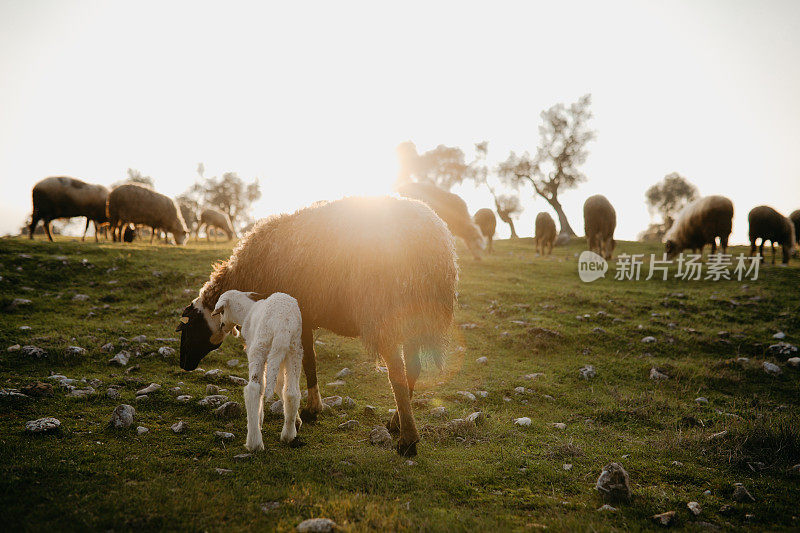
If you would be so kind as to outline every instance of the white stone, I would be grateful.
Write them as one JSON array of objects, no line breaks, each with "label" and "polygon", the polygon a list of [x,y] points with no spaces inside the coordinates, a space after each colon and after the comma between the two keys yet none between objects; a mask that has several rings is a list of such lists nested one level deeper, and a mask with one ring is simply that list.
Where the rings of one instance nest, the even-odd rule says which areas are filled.
[{"label": "white stone", "polygon": [[529,417],[522,417],[514,420],[514,424],[516,425],[523,426],[530,426],[532,421]]},{"label": "white stone", "polygon": [[186,424],[181,420],[171,426],[172,431],[177,434],[184,432],[186,428]]},{"label": "white stone", "polygon": [[235,435],[233,433],[221,431],[216,431],[215,430],[214,435],[224,440],[234,439]]},{"label": "white stone", "polygon": [[135,414],[135,410],[131,405],[123,404],[116,407],[113,413],[109,424],[116,428],[128,428],[133,422]]},{"label": "white stone", "polygon": [[323,398],[323,403],[329,407],[333,408],[342,406],[343,400],[341,396],[331,396]]},{"label": "white stone", "polygon": [[763,364],[763,368],[766,373],[772,375],[779,375],[782,373],[782,369],[778,366],[770,362],[765,361]]},{"label": "white stone", "polygon": [[69,346],[66,350],[67,354],[72,355],[84,355],[88,352],[87,351],[86,349],[78,346]]},{"label": "white stone", "polygon": [[283,413],[283,401],[279,399],[272,403],[269,408],[271,413],[275,415],[282,415]]},{"label": "white stone", "polygon": [[57,430],[60,427],[61,423],[58,419],[51,417],[46,417],[26,422],[26,431],[33,433],[44,433]]},{"label": "white stone", "polygon": [[304,521],[297,525],[296,530],[297,528],[298,533],[328,533],[334,531],[337,527],[335,522],[327,518],[311,518]]},{"label": "white stone", "polygon": [[72,299],[74,301],[87,301],[89,298],[89,296],[85,294],[75,294]]},{"label": "white stone", "polygon": [[141,334],[133,337],[131,339],[132,342],[140,343],[144,343],[147,339],[146,335]]},{"label": "white stone", "polygon": [[442,418],[445,416],[446,412],[446,408],[443,406],[438,406],[430,409],[429,412],[430,415],[437,418]]},{"label": "white stone", "polygon": [[335,380],[337,381],[330,382],[325,385],[328,387],[336,388],[339,387],[346,385],[346,382],[343,380]]},{"label": "white stone", "polygon": [[232,383],[236,384],[237,385],[243,386],[247,385],[248,381],[246,379],[239,376],[231,375],[228,376],[228,377]]},{"label": "white stone", "polygon": [[176,397],[176,400],[182,402],[187,402],[191,400],[193,396],[189,395],[180,395]]},{"label": "white stone", "polygon": [[476,359],[476,363],[482,365],[484,365],[488,363],[488,358],[489,357],[483,356]]},{"label": "white stone", "polygon": [[773,338],[776,339],[781,340],[785,338],[786,336],[785,332],[779,331],[773,335]]},{"label": "white stone", "polygon": [[643,338],[641,342],[646,343],[652,343],[656,341],[655,337],[651,336],[647,336]]},{"label": "white stone", "polygon": [[175,355],[176,351],[174,348],[167,346],[163,346],[158,349],[158,351],[159,355],[167,357]]},{"label": "white stone", "polygon": [[477,425],[478,424],[484,421],[486,417],[484,413],[480,411],[474,412],[465,417],[466,421]]},{"label": "white stone", "polygon": [[563,430],[567,429],[565,428],[567,427],[565,423],[553,423],[550,425],[556,429]]},{"label": "white stone", "polygon": [[707,398],[703,397],[699,397],[694,400],[699,404],[708,404],[709,402]]},{"label": "white stone", "polygon": [[9,346],[7,349],[8,352],[15,352],[20,350],[21,348],[22,347],[18,344],[16,344]]},{"label": "white stone", "polygon": [[596,371],[594,365],[586,365],[579,370],[580,377],[587,380],[596,377]]},{"label": "white stone", "polygon": [[136,396],[144,395],[148,395],[156,392],[161,389],[161,385],[156,383],[151,383],[146,387],[141,389],[136,392]]},{"label": "white stone", "polygon": [[138,426],[137,429],[137,434],[140,435],[144,435],[144,434],[148,433],[149,429],[147,428],[142,426]]},{"label": "white stone", "polygon": [[660,372],[654,367],[652,367],[650,371],[650,375],[649,376],[651,380],[668,380],[669,376],[665,374]]},{"label": "white stone", "polygon": [[687,503],[687,506],[692,513],[696,516],[700,515],[702,511],[702,509],[698,502],[692,501]]},{"label": "white stone", "polygon": [[792,357],[787,360],[788,364],[793,367],[799,367],[800,365],[800,357]]},{"label": "white stone", "polygon": [[237,367],[239,364],[239,359],[231,359],[226,362],[226,365],[232,368]]},{"label": "white stone", "polygon": [[124,350],[116,354],[109,362],[111,364],[117,364],[121,366],[124,366],[128,364],[131,354]]},{"label": "white stone", "polygon": [[336,380],[342,379],[352,374],[352,371],[348,368],[346,367],[342,369],[335,375]]},{"label": "white stone", "polygon": [[476,396],[472,393],[468,391],[457,391],[457,393],[456,394],[460,396],[464,399],[470,401],[474,401],[476,400]]}]

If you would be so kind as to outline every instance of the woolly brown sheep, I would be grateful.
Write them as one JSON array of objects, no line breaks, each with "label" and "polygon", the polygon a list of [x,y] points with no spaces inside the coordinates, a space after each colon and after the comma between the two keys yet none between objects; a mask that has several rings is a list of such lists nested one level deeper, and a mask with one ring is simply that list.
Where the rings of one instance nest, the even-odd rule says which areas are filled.
[{"label": "woolly brown sheep", "polygon": [[[195,237],[199,239],[199,232],[205,225],[206,236],[209,241],[212,228],[217,228],[225,232],[229,240],[232,240],[236,235],[230,219],[228,215],[216,209],[211,208],[207,208],[202,210],[197,228]],[[216,241],[216,232],[215,239]]]},{"label": "woolly brown sheep", "polygon": [[665,236],[665,251],[670,259],[685,249],[691,249],[702,254],[703,247],[707,244],[711,243],[711,254],[716,253],[716,240],[718,236],[723,253],[727,253],[728,239],[732,229],[733,207],[731,200],[723,196],[715,195],[701,198],[687,205],[678,215],[676,220]]},{"label": "woolly brown sheep", "polygon": [[796,243],[795,226],[789,218],[785,217],[769,206],[759,206],[752,209],[748,214],[749,230],[749,238],[751,245],[751,255],[755,254],[757,240],[761,239],[759,253],[764,260],[763,248],[766,241],[771,241],[772,257],[772,264],[775,264],[775,244],[779,243],[782,247],[782,264],[788,264],[791,253]]},{"label": "woolly brown sheep", "polygon": [[553,245],[557,234],[555,222],[549,213],[545,212],[539,212],[535,220],[535,235],[534,240],[537,252],[541,255],[549,255],[552,251]]},{"label": "woolly brown sheep", "polygon": [[475,223],[480,229],[482,234],[488,243],[487,250],[490,254],[493,250],[493,238],[495,234],[497,221],[495,214],[491,209],[485,208],[480,209],[474,214],[473,219]]},{"label": "woolly brown sheep", "polygon": [[86,217],[86,225],[82,240],[85,240],[90,221],[94,223],[96,243],[98,239],[98,226],[107,221],[105,205],[109,194],[108,189],[101,185],[90,184],[74,178],[61,176],[45,178],[34,185],[32,192],[33,211],[29,231],[29,238],[33,240],[33,234],[39,220],[43,220],[45,232],[49,240],[53,241],[50,229],[50,224],[52,220],[61,218]]},{"label": "woolly brown sheep", "polygon": [[613,207],[606,197],[602,195],[593,195],[586,200],[583,207],[585,233],[589,250],[597,253],[607,260],[611,259],[615,246],[614,233],[616,226],[616,213]]},{"label": "woolly brown sheep", "polygon": [[219,347],[225,336],[218,318],[211,315],[221,294],[232,289],[269,295],[280,291],[297,299],[302,315],[303,366],[308,384],[308,405],[301,416],[312,420],[323,407],[317,382],[313,332],[321,327],[343,336],[360,337],[369,352],[381,356],[386,364],[397,407],[397,413],[388,426],[401,431],[397,451],[404,455],[414,455],[419,438],[410,402],[421,368],[420,351],[441,356],[445,333],[452,323],[458,273],[453,238],[442,220],[422,202],[383,196],[379,198],[348,198],[328,203],[319,203],[290,214],[280,215],[259,221],[237,244],[229,260],[218,264],[195,300],[185,308],[177,329],[181,332],[180,367],[192,371],[207,353]]},{"label": "woolly brown sheep", "polygon": [[158,229],[173,233],[177,245],[185,242],[188,230],[176,202],[172,199],[149,188],[134,184],[123,184],[113,189],[109,195],[107,207],[107,212],[114,240],[118,240],[124,225],[128,223],[143,224],[152,227],[151,244]]},{"label": "woolly brown sheep", "polygon": [[800,244],[800,210],[795,210],[790,214],[789,218],[792,222],[795,230],[795,234],[796,244]]},{"label": "woolly brown sheep", "polygon": [[445,222],[452,234],[463,239],[475,259],[480,260],[486,244],[480,229],[473,221],[469,214],[466,204],[458,195],[445,191],[430,183],[414,182],[407,182],[397,187],[397,192],[403,196],[424,202]]}]

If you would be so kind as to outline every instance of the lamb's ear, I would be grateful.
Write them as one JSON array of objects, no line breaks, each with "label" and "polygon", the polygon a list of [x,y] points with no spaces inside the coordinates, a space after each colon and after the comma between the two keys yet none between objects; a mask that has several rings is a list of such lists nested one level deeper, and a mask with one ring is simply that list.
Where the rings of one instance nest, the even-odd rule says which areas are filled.
[{"label": "lamb's ear", "polygon": [[268,296],[262,293],[253,292],[249,292],[248,295],[249,298],[254,301],[258,301],[267,298]]},{"label": "lamb's ear", "polygon": [[223,305],[216,308],[215,309],[211,314],[211,316],[217,316],[221,314],[224,310],[224,305]]},{"label": "lamb's ear", "polygon": [[178,325],[175,330],[176,332],[181,331],[184,327],[189,321],[189,317],[185,316],[182,316]]},{"label": "lamb's ear", "polygon": [[238,325],[236,325],[231,331],[234,337],[239,337],[240,335],[240,330]]}]

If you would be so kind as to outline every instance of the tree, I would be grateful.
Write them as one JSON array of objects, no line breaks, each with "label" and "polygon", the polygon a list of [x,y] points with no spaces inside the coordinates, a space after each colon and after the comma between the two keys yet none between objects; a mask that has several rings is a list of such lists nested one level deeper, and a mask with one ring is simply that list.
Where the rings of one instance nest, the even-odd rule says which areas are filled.
[{"label": "tree", "polygon": [[667,175],[659,182],[652,186],[646,191],[645,196],[648,209],[651,214],[660,214],[662,218],[665,229],[669,229],[680,210],[698,197],[698,189],[685,178],[676,172]]},{"label": "tree", "polygon": [[513,218],[524,210],[520,201],[518,192],[516,189],[513,194],[498,194],[495,186],[489,179],[490,174],[489,169],[485,162],[488,154],[488,140],[475,144],[476,158],[469,166],[465,174],[468,179],[472,179],[477,187],[483,185],[488,189],[494,200],[497,213],[501,220],[509,225],[511,234],[511,238],[518,238],[515,229]]},{"label": "tree", "polygon": [[507,160],[500,165],[498,172],[503,179],[512,184],[530,183],[538,195],[542,197],[551,205],[558,215],[562,233],[575,236],[557,196],[563,191],[574,188],[587,179],[577,168],[586,161],[588,155],[587,144],[597,136],[587,125],[592,116],[590,109],[591,95],[587,94],[568,106],[557,104],[541,113],[542,123],[539,128],[540,139],[535,158],[526,153],[519,157],[512,151]]},{"label": "tree", "polygon": [[132,183],[144,186],[153,190],[154,186],[154,181],[152,177],[143,175],[142,172],[136,169],[128,168],[127,173],[128,177],[124,180],[119,181],[114,183],[111,187],[115,187],[124,184],[128,184]]},{"label": "tree", "polygon": [[226,213],[234,224],[245,225],[250,219],[249,211],[252,203],[261,197],[260,187],[257,179],[247,185],[235,172],[225,172],[220,178],[210,177],[200,184],[202,192],[202,200],[204,204],[215,207]]},{"label": "tree", "polygon": [[396,149],[399,166],[397,185],[407,181],[428,181],[445,190],[450,190],[453,186],[462,182],[466,176],[467,166],[464,161],[464,153],[460,148],[441,145],[419,156],[414,143],[407,141],[400,144]]}]

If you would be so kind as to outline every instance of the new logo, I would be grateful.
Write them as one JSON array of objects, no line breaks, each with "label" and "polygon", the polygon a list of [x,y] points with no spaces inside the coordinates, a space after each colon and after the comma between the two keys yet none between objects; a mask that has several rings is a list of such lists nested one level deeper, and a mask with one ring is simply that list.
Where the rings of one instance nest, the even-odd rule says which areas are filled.
[{"label": "new logo", "polygon": [[584,282],[591,282],[605,276],[605,274],[608,270],[608,264],[603,257],[591,251],[583,251],[580,255],[578,263],[578,271],[580,279]]}]

